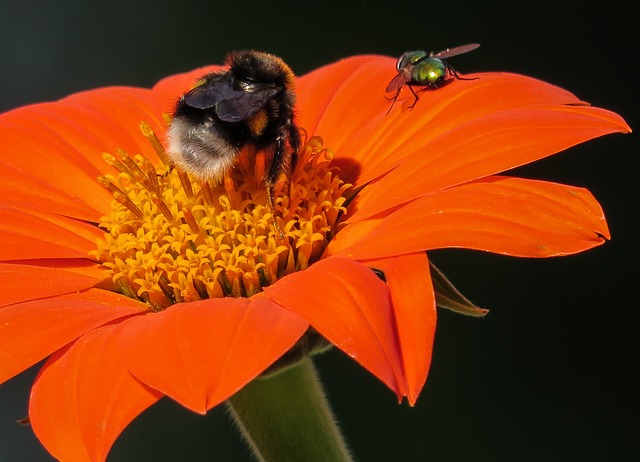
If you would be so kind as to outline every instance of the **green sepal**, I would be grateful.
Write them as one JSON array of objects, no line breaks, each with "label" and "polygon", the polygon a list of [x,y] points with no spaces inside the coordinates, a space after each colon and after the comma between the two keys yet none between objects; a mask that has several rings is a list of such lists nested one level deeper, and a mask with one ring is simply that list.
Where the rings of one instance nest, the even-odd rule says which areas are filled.
[{"label": "green sepal", "polygon": [[436,303],[439,308],[446,309],[464,315],[474,317],[483,317],[487,315],[490,310],[481,308],[474,304],[459,291],[444,274],[440,269],[439,269],[430,261],[430,268],[432,281],[435,293]]}]

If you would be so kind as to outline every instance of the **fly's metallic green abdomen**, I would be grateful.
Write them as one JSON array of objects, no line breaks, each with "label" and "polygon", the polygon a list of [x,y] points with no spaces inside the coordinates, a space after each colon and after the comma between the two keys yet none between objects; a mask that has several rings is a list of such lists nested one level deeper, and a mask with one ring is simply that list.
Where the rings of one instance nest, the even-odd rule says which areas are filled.
[{"label": "fly's metallic green abdomen", "polygon": [[419,84],[436,87],[442,82],[446,75],[447,71],[446,65],[439,59],[429,58],[415,64],[412,70],[411,77],[412,75],[412,81]]}]

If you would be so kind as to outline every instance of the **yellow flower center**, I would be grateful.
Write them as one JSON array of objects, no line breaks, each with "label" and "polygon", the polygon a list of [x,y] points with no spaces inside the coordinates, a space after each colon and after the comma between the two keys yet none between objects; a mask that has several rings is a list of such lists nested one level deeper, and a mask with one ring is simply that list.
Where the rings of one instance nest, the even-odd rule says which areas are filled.
[{"label": "yellow flower center", "polygon": [[248,298],[287,274],[305,269],[322,255],[327,244],[335,233],[338,219],[345,211],[346,193],[353,187],[339,179],[337,167],[331,167],[331,152],[323,147],[321,138],[313,137],[307,140],[289,177],[281,179],[275,187],[275,210],[270,209],[262,176],[264,161],[260,153],[244,153],[220,184],[199,180],[173,166],[154,133],[143,123],[142,130],[163,162],[155,167],[150,160],[140,155],[130,156],[121,150],[115,155],[105,154],[105,160],[117,169],[118,174],[101,176],[99,180],[114,196],[111,213],[101,219],[100,226],[106,233],[92,254],[103,265],[111,270],[113,282],[122,293],[149,303],[154,309],[160,310],[174,303],[227,296]]}]

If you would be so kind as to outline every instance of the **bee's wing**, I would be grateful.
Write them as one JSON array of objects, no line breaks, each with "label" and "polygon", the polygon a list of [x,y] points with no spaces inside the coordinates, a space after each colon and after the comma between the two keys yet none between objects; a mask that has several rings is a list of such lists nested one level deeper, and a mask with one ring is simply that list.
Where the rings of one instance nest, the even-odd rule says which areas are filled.
[{"label": "bee's wing", "polygon": [[478,48],[480,44],[475,43],[473,44],[469,44],[456,47],[442,51],[432,55],[431,57],[440,59],[444,59],[466,53],[474,50]]},{"label": "bee's wing", "polygon": [[[212,108],[221,101],[233,97],[234,91],[231,82],[224,74],[218,75],[212,74],[204,77],[200,84],[189,91],[184,97],[184,102],[189,106],[198,109],[208,109]],[[236,91],[236,93],[241,93]]]},{"label": "bee's wing", "polygon": [[390,93],[397,92],[401,89],[403,85],[407,83],[410,80],[402,73],[398,73],[389,83],[385,89],[385,93]]},{"label": "bee's wing", "polygon": [[225,98],[218,102],[216,106],[216,113],[221,120],[228,122],[237,122],[249,118],[265,107],[269,100],[275,96],[281,89],[273,84],[247,84],[243,90],[231,90],[225,94]]},{"label": "bee's wing", "polygon": [[188,106],[198,109],[206,109],[215,108],[216,113],[221,120],[228,122],[236,122],[244,120],[255,114],[266,105],[269,100],[279,92],[279,88],[272,84],[248,83],[242,84],[240,89],[234,88],[233,81],[225,75],[213,78],[194,88],[185,95],[184,100]]}]

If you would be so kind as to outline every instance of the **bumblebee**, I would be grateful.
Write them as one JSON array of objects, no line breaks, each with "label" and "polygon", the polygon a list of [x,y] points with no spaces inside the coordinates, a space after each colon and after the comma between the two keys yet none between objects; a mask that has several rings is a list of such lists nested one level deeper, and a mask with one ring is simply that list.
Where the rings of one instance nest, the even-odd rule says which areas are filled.
[{"label": "bumblebee", "polygon": [[176,105],[168,132],[168,154],[178,166],[204,180],[220,181],[246,148],[265,153],[264,183],[266,183],[269,205],[274,208],[274,185],[282,173],[287,174],[294,163],[300,146],[300,135],[294,120],[294,108],[296,99],[294,73],[281,58],[267,53],[251,50],[229,52],[225,60],[228,69],[204,75],[192,89],[180,97]]}]

